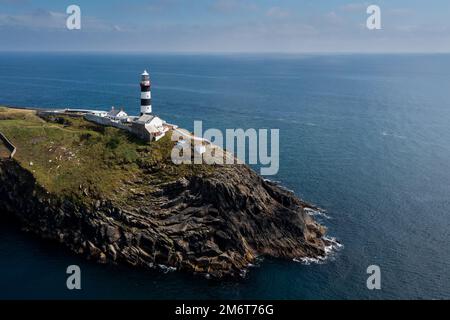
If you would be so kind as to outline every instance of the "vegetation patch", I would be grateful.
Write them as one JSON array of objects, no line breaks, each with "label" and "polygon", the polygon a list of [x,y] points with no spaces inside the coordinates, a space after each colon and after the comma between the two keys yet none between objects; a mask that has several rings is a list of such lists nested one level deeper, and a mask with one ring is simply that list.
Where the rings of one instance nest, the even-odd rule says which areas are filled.
[{"label": "vegetation patch", "polygon": [[142,193],[151,192],[159,184],[177,180],[183,176],[211,173],[212,167],[201,165],[174,165],[169,157],[174,144],[169,133],[157,142],[147,143],[122,130],[111,127],[104,127],[87,121],[82,118],[63,115],[42,118],[37,115],[36,111],[0,107],[0,129],[17,148],[15,159],[23,167],[33,174],[37,182],[50,192],[63,197],[70,197],[82,201],[92,201],[92,199],[108,199],[112,201],[125,202],[137,192]]}]

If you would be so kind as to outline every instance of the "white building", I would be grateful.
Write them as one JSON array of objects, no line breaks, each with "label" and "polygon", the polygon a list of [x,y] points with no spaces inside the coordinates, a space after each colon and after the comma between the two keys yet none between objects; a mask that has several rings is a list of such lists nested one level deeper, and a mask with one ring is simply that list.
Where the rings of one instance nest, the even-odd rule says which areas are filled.
[{"label": "white building", "polygon": [[108,112],[107,116],[112,119],[115,120],[126,120],[126,119],[128,116],[128,114],[121,109],[115,109],[113,106],[109,112]]},{"label": "white building", "polygon": [[165,121],[156,116],[148,114],[144,114],[136,120],[132,122],[132,131],[138,134],[142,139],[152,141],[156,141],[162,138],[168,130],[168,127],[164,126]]},{"label": "white building", "polygon": [[102,117],[106,117],[108,114],[108,112],[104,111],[100,111],[92,110],[91,113],[97,116]]}]

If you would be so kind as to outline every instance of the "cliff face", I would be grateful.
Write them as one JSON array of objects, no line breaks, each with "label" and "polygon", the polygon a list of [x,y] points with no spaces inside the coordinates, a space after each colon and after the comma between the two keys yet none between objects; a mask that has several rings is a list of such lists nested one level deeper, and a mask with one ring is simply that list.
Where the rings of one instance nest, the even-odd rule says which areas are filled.
[{"label": "cliff face", "polygon": [[137,140],[123,131],[90,123],[79,117],[58,116],[40,118],[35,111],[0,108],[0,130],[18,148],[14,160],[0,157],[0,214],[7,212],[17,215],[25,228],[43,237],[58,240],[75,252],[99,262],[125,263],[148,268],[163,266],[218,278],[241,275],[259,255],[289,259],[296,258],[316,258],[324,255],[328,241],[323,239],[325,230],[304,212],[308,206],[289,192],[261,178],[246,165],[211,166],[207,165],[175,165],[169,156],[175,143],[168,134],[157,142],[149,144]]},{"label": "cliff face", "polygon": [[[127,263],[133,265],[150,268],[161,265],[217,278],[241,275],[258,256],[267,256],[287,259],[324,256],[327,243],[323,238],[325,230],[304,212],[309,206],[284,189],[262,179],[247,166],[235,165],[216,167],[213,173],[186,176],[171,182],[158,185],[150,193],[136,192],[125,202],[117,203],[99,198],[92,198],[90,204],[53,194],[37,183],[32,173],[13,160],[0,160],[0,212],[11,212],[20,219],[25,228],[44,237],[58,240],[75,252],[100,262]],[[132,182],[136,185],[147,185],[152,182],[144,176]]]}]

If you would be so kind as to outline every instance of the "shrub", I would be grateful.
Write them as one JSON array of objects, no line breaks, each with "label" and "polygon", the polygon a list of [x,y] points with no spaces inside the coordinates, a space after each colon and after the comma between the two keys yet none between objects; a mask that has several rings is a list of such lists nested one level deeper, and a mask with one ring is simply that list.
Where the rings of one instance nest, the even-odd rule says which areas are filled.
[{"label": "shrub", "polygon": [[90,133],[84,133],[80,135],[80,142],[82,142],[88,140],[92,137],[92,134]]},{"label": "shrub", "polygon": [[114,136],[109,139],[109,140],[106,144],[107,148],[111,149],[115,149],[119,146],[120,142],[120,140],[116,137]]}]

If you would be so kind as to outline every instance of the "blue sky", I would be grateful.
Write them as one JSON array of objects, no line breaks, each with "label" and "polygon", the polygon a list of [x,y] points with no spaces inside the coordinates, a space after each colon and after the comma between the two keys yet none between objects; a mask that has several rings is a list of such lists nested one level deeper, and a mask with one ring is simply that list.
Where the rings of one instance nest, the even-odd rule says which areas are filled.
[{"label": "blue sky", "polygon": [[[19,51],[23,50],[44,51],[139,51],[166,52],[379,52],[450,52],[450,0],[381,0],[373,1],[339,0],[133,0],[126,1],[72,0],[0,0],[0,51]],[[70,31],[66,29],[66,7],[72,4],[80,5],[82,16],[82,29]],[[369,30],[365,27],[367,16],[366,9],[371,3],[380,6],[382,15],[382,30]]]}]

